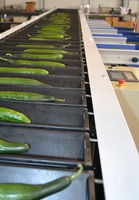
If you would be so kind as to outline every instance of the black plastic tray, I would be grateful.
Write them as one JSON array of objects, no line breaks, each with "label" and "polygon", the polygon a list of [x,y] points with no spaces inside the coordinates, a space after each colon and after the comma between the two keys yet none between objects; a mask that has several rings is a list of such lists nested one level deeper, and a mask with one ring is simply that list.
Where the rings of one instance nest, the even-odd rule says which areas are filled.
[{"label": "black plastic tray", "polygon": [[[72,44],[68,42],[67,42],[66,46],[67,45],[66,47],[62,47],[66,44],[62,45],[64,44],[59,42],[57,44],[57,42],[53,45],[57,47],[57,49],[60,49],[70,51],[75,51],[80,52],[81,50],[81,49],[80,45],[76,44]],[[3,49],[7,49],[8,46],[10,51],[11,48],[12,50],[16,48],[21,49],[19,50],[23,50],[26,48],[20,47],[18,47],[16,46],[20,44],[18,43],[20,42],[14,41],[10,41],[5,43],[2,39],[0,42],[0,46],[1,45]],[[29,41],[25,43],[21,42],[23,43],[20,43],[21,44],[39,44],[41,48],[41,45],[45,44],[44,43],[40,41],[36,41],[32,42],[33,41]],[[48,45],[50,45],[50,42],[48,42]]]},{"label": "black plastic tray", "polygon": [[[32,167],[24,165],[16,165],[2,164],[1,162],[0,167],[0,183],[7,183],[9,182],[16,183],[18,182],[28,184],[42,184],[61,177],[64,176],[70,176],[78,170],[76,169],[68,169],[39,167]],[[53,200],[60,200],[64,199],[69,200],[95,200],[94,184],[94,180],[93,171],[83,171],[83,172],[78,178],[73,181],[69,187],[60,192],[47,197],[42,199]]]},{"label": "black plastic tray", "polygon": [[4,122],[0,122],[0,124],[11,125],[15,125],[20,126],[20,125],[24,126],[39,127],[46,127],[54,129],[74,130],[83,131],[88,131],[89,129],[89,125],[88,112],[86,108],[78,107],[74,107],[55,105],[47,105],[42,103],[42,104],[34,104],[19,102],[0,102],[0,106],[16,110],[20,112],[21,112],[29,117],[31,121],[31,124],[21,124]]},{"label": "black plastic tray", "polygon": [[[83,68],[75,67],[60,67],[62,68],[57,67],[45,66],[47,67],[41,66],[41,67],[39,66],[37,67],[33,67],[36,68],[45,69],[49,71],[49,75],[54,75],[58,76],[56,75],[65,76],[82,76],[83,78],[85,77],[84,74],[84,70]],[[20,68],[18,67],[22,68],[26,67],[28,68],[32,68],[32,66],[26,66],[16,65],[7,63],[1,64],[0,62],[0,66],[3,67],[12,67],[17,68],[15,67]],[[2,74],[1,72],[0,74]]]},{"label": "black plastic tray", "polygon": [[[41,60],[55,62],[59,62],[66,65],[64,66],[66,67],[70,67],[68,66],[73,67],[82,67],[83,63],[83,62],[80,61],[82,60],[78,60],[70,59],[72,60],[68,59],[61,59],[63,60],[57,59],[30,59],[26,58],[26,59],[14,57],[6,56],[2,56],[0,53],[0,57],[1,56],[6,59],[19,60],[32,60],[37,61]],[[0,64],[2,65],[7,63],[6,61],[2,60],[0,60]],[[37,65],[34,67],[38,67]],[[9,63],[10,65],[12,64],[10,63]],[[16,65],[15,63],[14,66]],[[24,66],[26,65],[21,65]],[[50,65],[45,65],[48,66]],[[60,68],[62,67],[57,67]],[[32,66],[33,68],[33,65]]]},{"label": "black plastic tray", "polygon": [[57,165],[55,166],[69,164],[75,166],[76,166],[78,162],[81,162],[87,169],[92,168],[91,154],[91,150],[89,134],[84,132],[79,132],[59,130],[51,130],[43,128],[23,127],[16,127],[0,126],[1,131],[0,134],[0,138],[3,139],[14,142],[25,142],[30,144],[31,148],[29,152],[21,154],[0,154],[0,160],[5,160],[5,162],[28,163],[43,165]]},{"label": "black plastic tray", "polygon": [[[41,86],[37,85],[31,86],[36,88],[38,87],[42,87],[46,88],[47,87],[63,88],[67,88],[71,89],[70,88],[78,90],[83,90],[85,89],[85,85],[84,80],[82,77],[63,76],[49,75],[43,76],[45,75],[33,75],[27,74],[29,75],[21,74],[9,74],[11,73],[7,74],[2,73],[1,72],[0,77],[10,77],[15,78],[13,77],[22,78],[28,78],[36,80],[48,85],[49,86]],[[6,84],[0,84],[1,85],[8,85]]]},{"label": "black plastic tray", "polygon": [[[15,91],[28,92],[32,92],[42,94],[49,96],[55,96],[53,97],[58,98],[65,99],[65,102],[57,102],[59,101],[53,102],[43,102],[43,104],[48,104],[59,105],[57,104],[64,106],[62,105],[70,106],[83,107],[87,107],[87,103],[85,93],[85,91],[77,90],[70,90],[69,92],[69,89],[57,88],[50,87],[44,88],[31,87],[17,86],[8,86],[4,85],[6,86],[0,86],[0,91]],[[36,102],[38,101],[32,102],[33,101],[28,101],[26,102],[42,104],[42,102]],[[0,99],[0,101],[13,101],[17,102],[17,100],[8,100]]]},{"label": "black plastic tray", "polygon": [[[80,46],[78,45],[72,45],[69,43],[68,42],[66,47],[62,47],[64,46],[63,44],[55,43],[54,47],[55,45],[57,49],[60,49],[68,51],[75,51],[80,52],[81,50]],[[6,42],[0,41],[0,46],[1,44],[2,49],[7,49],[8,47],[10,51],[10,49],[12,50],[16,48],[20,50],[24,50],[27,48],[19,47],[16,46],[20,44],[17,42],[18,41],[14,42],[10,41],[5,43]],[[39,46],[42,47],[40,46],[44,44],[44,43],[40,41],[39,43],[39,41],[35,42],[29,41],[26,43],[19,43],[22,44],[33,44],[35,45],[36,43],[41,45]]]},{"label": "black plastic tray", "polygon": [[[11,58],[15,57],[16,57],[19,59],[27,59],[25,58],[18,57],[17,56],[13,54],[18,54],[20,57],[20,54],[25,53],[25,51],[24,53],[25,48],[21,50],[22,49],[17,48],[13,49],[11,46],[11,50],[9,47],[5,48],[1,47],[2,49],[0,51],[0,55],[3,56],[4,56],[8,53],[9,53],[14,56]],[[81,57],[80,53],[77,52],[77,51],[73,51],[78,53],[79,54],[71,54],[73,53],[69,54],[62,54],[63,56],[63,58],[59,59],[56,60],[60,62],[64,60],[69,60],[69,59],[77,61],[81,60],[82,57]],[[51,54],[49,53],[38,53],[36,54],[41,54],[45,55],[46,54]],[[48,60],[46,59],[39,59],[42,60]],[[55,59],[50,59],[53,60],[55,61]],[[12,57],[8,57],[10,58]]]},{"label": "black plastic tray", "polygon": [[[67,44],[71,43],[71,45],[78,45],[79,46],[81,42],[82,41],[74,41],[70,40],[72,41],[68,40],[70,41],[66,40],[61,41],[55,40],[51,41],[41,41],[43,44],[52,44],[53,45],[57,43],[57,44],[61,44],[66,45],[64,44],[69,45]],[[15,42],[13,43],[17,42],[17,39],[15,38],[16,39],[12,38],[12,36],[11,36],[1,39],[7,43],[8,42]],[[30,40],[26,39],[18,39],[19,44],[24,43],[26,43]],[[40,41],[39,41],[35,42],[38,43],[36,42],[40,43]],[[34,44],[34,41],[33,42]]]},{"label": "black plastic tray", "polygon": [[[49,38],[48,41],[62,41],[60,42],[67,40],[65,41],[70,41],[68,42],[72,41],[75,42],[73,41],[78,42],[80,41],[80,37],[78,36],[73,35],[75,34],[70,35],[72,34],[68,34],[68,36],[66,36],[63,38],[55,38],[50,40]],[[19,34],[16,34],[12,37],[17,40],[19,39],[28,40],[31,38],[26,34],[28,33],[23,33],[23,32]],[[30,35],[31,33],[31,37],[33,37],[37,35],[39,35],[39,33],[36,33],[36,32],[32,34],[32,33],[29,32]],[[66,39],[67,37],[68,39],[69,40]],[[32,41],[34,41],[33,39]]]}]

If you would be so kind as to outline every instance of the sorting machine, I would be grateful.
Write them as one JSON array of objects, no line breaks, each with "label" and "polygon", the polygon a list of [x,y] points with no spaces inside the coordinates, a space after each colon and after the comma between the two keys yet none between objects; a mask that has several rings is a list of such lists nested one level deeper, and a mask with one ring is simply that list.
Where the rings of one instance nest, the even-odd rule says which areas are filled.
[{"label": "sorting machine", "polygon": [[[20,44],[31,44],[40,45],[40,50],[42,45],[53,45],[58,49],[64,50],[69,52],[69,54],[64,54],[62,59],[45,59],[41,58],[41,61],[60,62],[66,66],[62,67],[43,65],[37,66],[37,68],[49,70],[49,75],[18,74],[20,73],[1,73],[0,77],[21,78],[27,78],[34,79],[48,85],[49,86],[40,86],[13,84],[1,84],[0,91],[26,91],[55,96],[57,98],[65,99],[65,102],[37,102],[10,100],[0,100],[0,106],[17,110],[27,115],[31,120],[31,124],[0,122],[0,137],[6,140],[13,141],[28,142],[32,148],[29,152],[21,154],[0,154],[0,179],[1,183],[13,182],[32,183],[34,184],[47,182],[56,178],[66,175],[70,175],[77,170],[77,164],[82,163],[84,167],[83,172],[67,189],[43,199],[90,200],[117,200],[132,199],[137,200],[139,188],[138,182],[139,178],[138,170],[139,166],[138,154],[129,129],[111,84],[102,60],[96,46],[85,18],[84,14],[76,9],[53,9],[10,30],[0,35],[0,58],[0,67],[30,68],[32,67],[36,68],[36,65],[32,65],[9,63],[5,59],[19,60],[19,58],[13,55],[23,53],[26,48],[17,46]],[[59,40],[35,41],[29,40],[30,36],[34,36],[43,26],[49,24],[51,15],[58,12],[68,13],[70,20],[70,27],[66,33],[69,37],[68,39],[63,38]],[[38,62],[37,57],[32,61]],[[25,59],[31,61],[30,57]],[[71,53],[76,51],[76,54]]]},{"label": "sorting machine", "polygon": [[[20,154],[0,154],[0,183],[9,183],[29,183],[36,184],[48,182],[62,176],[71,175],[77,170],[77,165],[82,162],[84,169],[82,174],[65,190],[44,199],[91,200],[96,199],[95,190],[97,191],[100,187],[95,186],[95,180],[93,166],[93,150],[95,145],[91,140],[95,134],[95,129],[94,118],[89,95],[87,98],[87,89],[89,92],[89,87],[86,83],[87,73],[85,78],[84,57],[82,35],[78,10],[68,10],[54,9],[1,34],[0,47],[0,67],[15,68],[14,73],[6,72],[2,72],[0,75],[1,78],[24,78],[36,80],[47,85],[45,86],[22,85],[19,83],[2,83],[0,87],[0,91],[32,92],[55,97],[59,99],[63,99],[66,101],[47,102],[15,100],[8,100],[4,99],[0,101],[0,106],[12,109],[22,113],[30,118],[32,124],[15,123],[6,121],[0,122],[0,138],[13,142],[25,142],[30,144],[31,148],[29,152]],[[60,12],[68,14],[70,21],[70,27],[67,31],[68,39],[64,38],[49,40],[30,41],[30,37],[38,34],[37,32],[43,27],[49,25],[51,16]],[[56,50],[68,51],[68,54],[63,54],[63,59],[42,58],[40,59],[22,58],[15,56],[23,53],[27,48],[18,46],[19,45],[30,44],[39,45],[38,49],[45,50],[52,50],[54,55]],[[26,67],[30,69],[33,68],[44,69],[48,71],[48,75],[17,73],[16,69],[22,69]],[[23,60],[30,62],[36,61],[34,65],[29,65],[25,64]],[[52,49],[43,48],[43,45],[56,46]],[[35,65],[40,61],[48,62],[44,65]],[[55,63],[61,63],[64,67],[55,65]],[[103,188],[101,187],[102,192],[101,195],[104,199]],[[6,62],[12,58],[12,63]],[[16,60],[22,60],[17,65]],[[53,26],[62,26],[60,23]],[[7,61],[2,59],[8,59]]]}]

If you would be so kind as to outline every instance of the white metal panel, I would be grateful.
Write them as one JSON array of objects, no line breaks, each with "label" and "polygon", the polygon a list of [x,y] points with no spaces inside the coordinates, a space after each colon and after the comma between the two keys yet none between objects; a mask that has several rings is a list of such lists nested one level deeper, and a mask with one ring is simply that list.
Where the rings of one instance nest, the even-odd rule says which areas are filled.
[{"label": "white metal panel", "polygon": [[133,57],[135,57],[139,59],[139,50],[126,50],[114,49],[116,50],[112,49],[99,49],[99,52],[104,63],[107,64],[129,64],[127,65],[138,64],[139,66],[139,61],[135,63],[132,60]]},{"label": "white metal panel", "polygon": [[[93,36],[93,38],[96,44],[126,44],[126,42],[127,38],[125,37],[112,37],[98,36]],[[95,34],[94,31],[93,33]]]},{"label": "white metal panel", "polygon": [[99,28],[101,29],[90,28],[91,32],[94,33],[103,33],[101,34],[106,33],[104,34],[108,33],[107,34],[115,33],[116,34],[117,33],[117,29],[112,29],[114,28],[108,29],[110,28],[106,29],[108,28],[104,29]]},{"label": "white metal panel", "polygon": [[95,119],[97,134],[102,172],[104,184],[104,188],[106,200],[139,200],[139,158],[137,150],[130,132],[128,127],[126,121],[111,83],[107,75],[104,65],[97,48],[93,39],[90,31],[86,25],[86,20],[83,14],[80,11],[81,24],[84,41],[85,49],[89,78],[91,93]]},{"label": "white metal panel", "polygon": [[98,23],[96,24],[89,24],[90,29],[110,29],[108,30],[112,29],[110,30],[117,30],[113,28],[115,27],[111,27],[111,26],[107,24],[102,24]]},{"label": "white metal panel", "polygon": [[96,24],[92,25],[89,25],[89,28],[92,29],[98,29],[100,26],[101,28],[100,29],[108,29],[112,30],[113,29],[114,31],[114,28],[111,28],[111,27],[104,24]]}]

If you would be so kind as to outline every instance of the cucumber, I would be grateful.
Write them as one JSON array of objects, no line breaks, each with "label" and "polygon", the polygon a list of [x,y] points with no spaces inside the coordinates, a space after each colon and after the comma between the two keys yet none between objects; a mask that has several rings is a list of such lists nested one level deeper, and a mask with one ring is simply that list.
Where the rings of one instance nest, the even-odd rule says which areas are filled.
[{"label": "cucumber", "polygon": [[59,24],[57,25],[70,25],[70,22],[68,21],[64,22],[66,21],[62,20],[56,19],[58,20],[51,20],[51,24],[55,25]]},{"label": "cucumber", "polygon": [[28,152],[30,149],[30,145],[26,143],[22,142],[12,142],[5,140],[4,140],[0,138],[0,154],[5,154],[9,153],[7,154],[15,153],[15,154],[19,153]]},{"label": "cucumber", "polygon": [[54,30],[58,29],[56,30],[66,30],[70,28],[70,24],[61,24],[63,23],[60,24],[56,23],[58,24],[49,23],[48,25],[42,27],[40,30],[45,29],[51,28],[51,26]]},{"label": "cucumber", "polygon": [[82,164],[78,164],[78,168],[79,168],[77,172],[71,176],[64,176],[49,182],[48,183],[40,184],[33,185],[33,184],[12,183],[1,183],[0,186],[0,200],[39,200],[44,198],[53,194],[61,191],[68,187],[72,182],[75,179],[82,173],[83,169],[83,168]]},{"label": "cucumber", "polygon": [[23,85],[29,85],[33,86],[31,85],[40,86],[50,86],[39,81],[29,78],[21,78],[23,77],[19,78],[15,77],[14,78],[10,77],[1,77],[0,80],[0,84],[5,84],[12,85],[10,84]]},{"label": "cucumber", "polygon": [[53,28],[54,27],[49,27],[51,28],[43,28],[37,31],[37,33],[41,34],[44,33],[49,33],[53,32],[53,34],[65,34],[66,30],[62,29],[61,30]]},{"label": "cucumber", "polygon": [[53,96],[42,95],[42,94],[30,92],[26,92],[10,91],[0,91],[0,99],[11,100],[17,100],[21,101],[19,100],[28,101],[37,101],[48,102],[52,102],[56,101],[65,102],[65,100],[64,99],[60,99],[56,98]]},{"label": "cucumber", "polygon": [[[58,46],[53,46],[38,44],[33,45],[35,44],[19,44],[21,45],[17,45],[16,47],[27,48],[36,48],[40,49],[38,48],[43,49],[56,49],[57,47]],[[61,46],[60,48],[63,48],[71,46],[70,42],[69,44]],[[44,33],[45,34],[44,30],[42,33],[43,34]]]},{"label": "cucumber", "polygon": [[29,53],[54,53],[58,54],[56,53],[61,54],[79,54],[76,52],[67,51],[58,49],[57,50],[47,49],[27,49],[25,50],[24,51],[24,52]]},{"label": "cucumber", "polygon": [[60,39],[66,37],[62,34],[51,34],[51,32],[49,36],[49,34],[38,34],[32,37],[37,38],[43,38],[50,39],[48,38],[53,39]]},{"label": "cucumber", "polygon": [[[30,37],[29,40],[40,41],[48,41],[59,40],[63,38],[51,37],[43,37],[39,36],[41,37]],[[64,38],[64,40],[68,40],[72,38],[70,37],[66,37],[68,38]]]},{"label": "cucumber", "polygon": [[56,37],[63,38],[67,36],[69,36],[69,35],[64,33],[64,32],[60,34],[61,33],[56,33],[52,31],[39,31],[41,32],[34,36],[36,37],[40,37],[40,36],[44,37],[48,36],[51,37],[49,36],[53,37]]},{"label": "cucumber", "polygon": [[39,69],[35,68],[37,69],[33,68],[21,68],[7,67],[0,67],[0,73],[12,73],[27,74],[37,74],[44,75],[48,75],[49,73],[47,70],[43,69]]},{"label": "cucumber", "polygon": [[[31,65],[29,66],[33,65],[36,66],[34,65],[39,66],[52,66],[61,67],[65,67],[65,65],[64,64],[59,62],[45,61],[40,61],[36,60],[38,61],[30,60],[20,60],[8,59],[1,57],[0,58],[0,59],[12,64],[23,65]],[[35,53],[34,49],[33,50]],[[26,52],[28,51],[23,51]],[[37,51],[36,52],[37,54]]]},{"label": "cucumber", "polygon": [[62,59],[63,57],[63,55],[61,54],[32,54],[26,53],[23,53],[19,54],[13,54],[12,56],[24,58],[30,58],[45,59]]},{"label": "cucumber", "polygon": [[0,121],[12,122],[21,123],[27,123],[27,124],[31,123],[31,121],[27,116],[22,113],[18,112],[18,111],[3,107],[0,107]]},{"label": "cucumber", "polygon": [[29,48],[39,48],[37,47],[42,48],[49,48],[47,49],[51,48],[50,49],[52,48],[53,49],[57,47],[53,45],[42,45],[38,44],[40,45],[36,44],[20,44],[15,47]]},{"label": "cucumber", "polygon": [[46,26],[44,26],[39,30],[48,30],[61,31],[62,30],[63,31],[64,29],[65,31],[68,26],[69,25],[58,25],[50,24]]}]

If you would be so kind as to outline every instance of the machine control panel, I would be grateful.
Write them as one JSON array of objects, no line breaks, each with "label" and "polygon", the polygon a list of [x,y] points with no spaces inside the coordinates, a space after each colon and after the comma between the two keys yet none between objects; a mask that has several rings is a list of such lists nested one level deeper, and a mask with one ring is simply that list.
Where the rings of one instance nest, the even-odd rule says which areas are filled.
[{"label": "machine control panel", "polygon": [[111,81],[118,81],[119,79],[123,79],[127,82],[138,82],[138,80],[134,73],[131,71],[127,71],[113,70],[107,70],[107,72]]},{"label": "machine control panel", "polygon": [[139,128],[139,69],[135,67],[114,65],[105,65],[106,69],[107,72],[118,99],[128,125],[131,132],[136,146],[139,153],[139,136],[138,132]]}]

